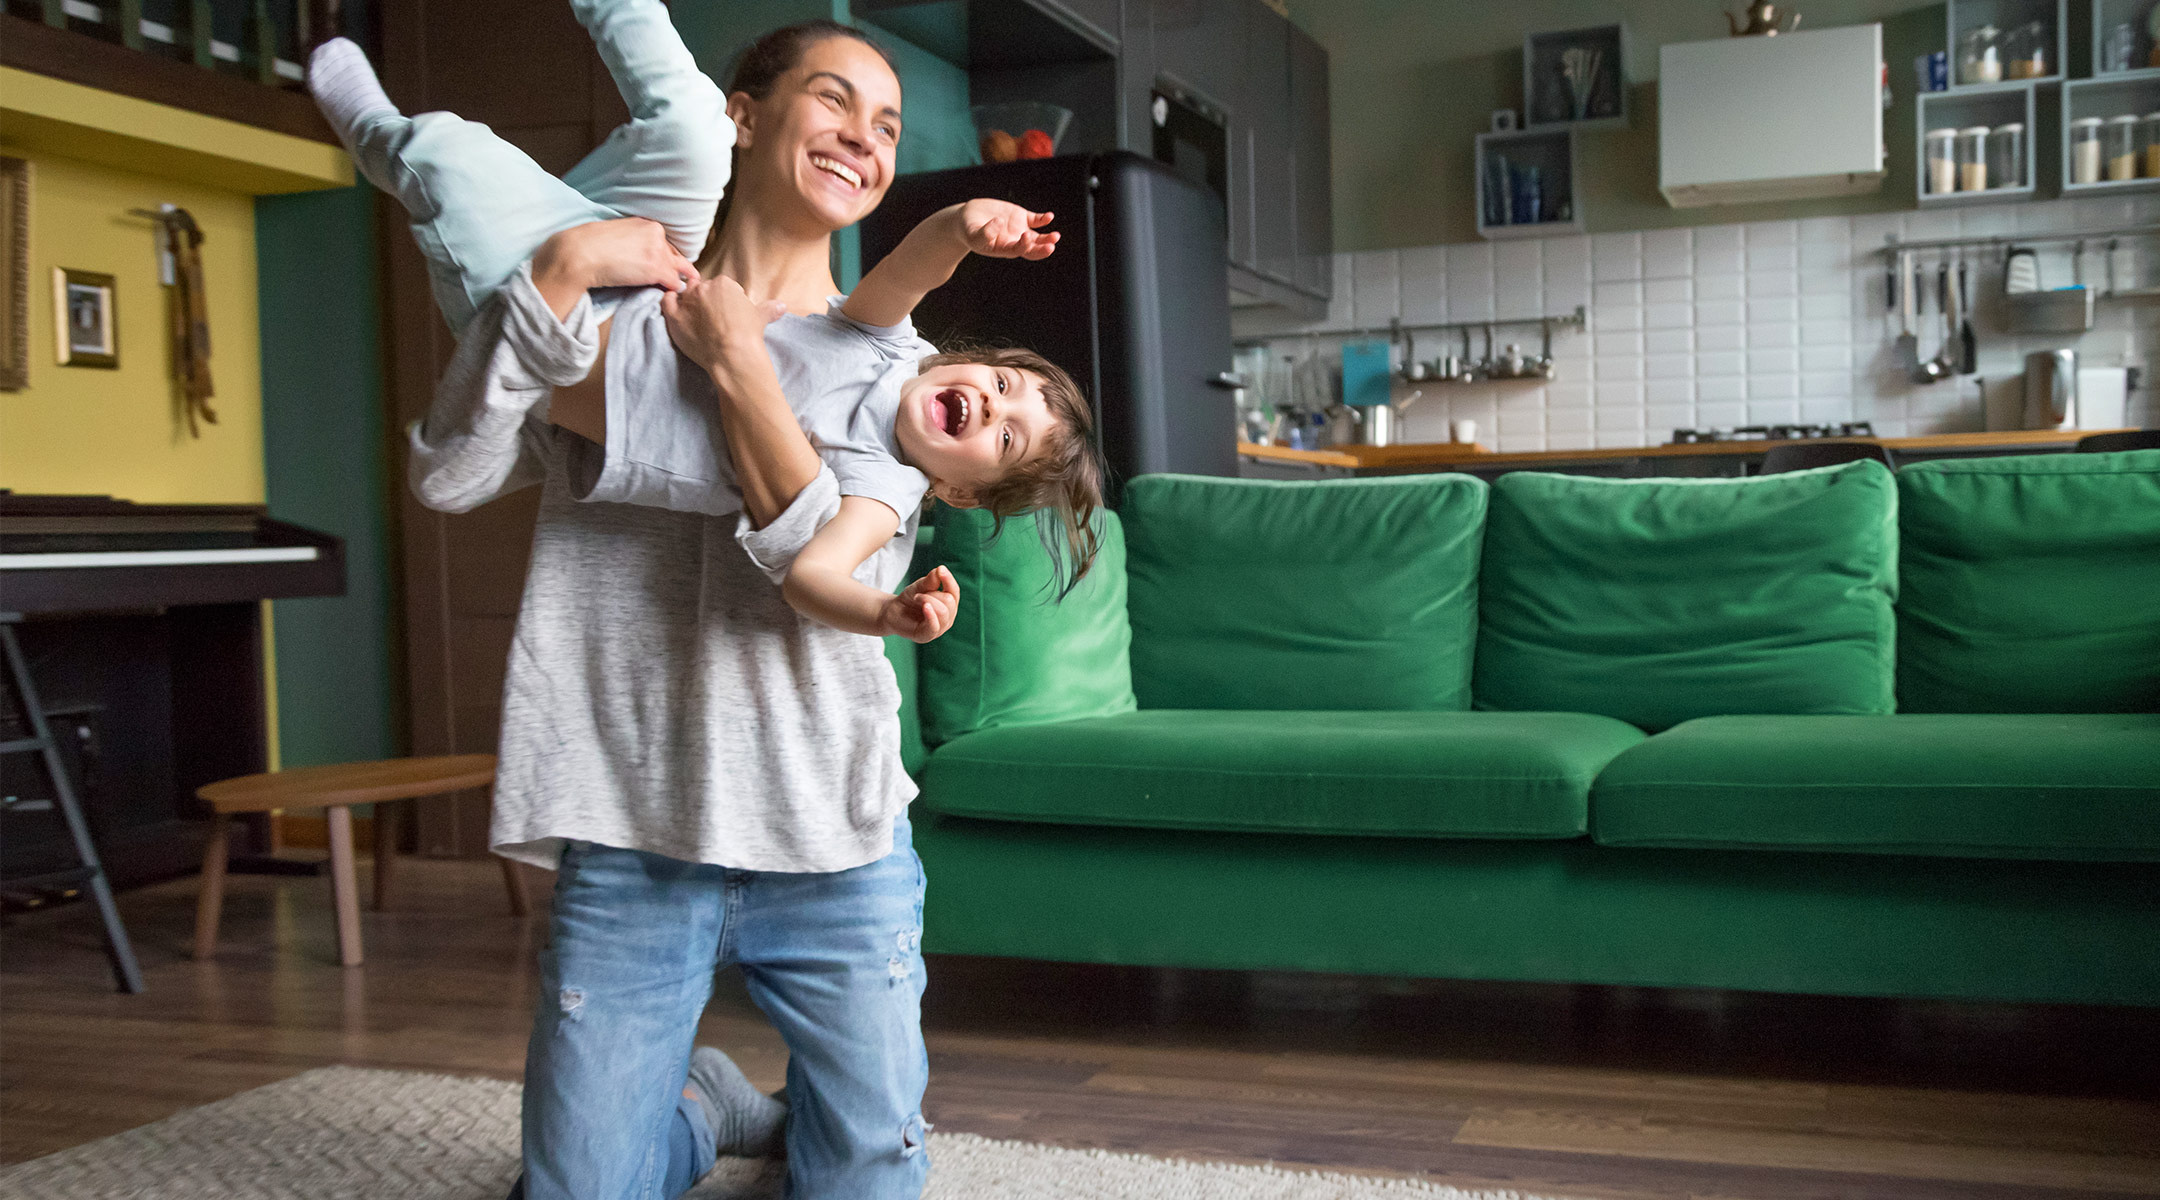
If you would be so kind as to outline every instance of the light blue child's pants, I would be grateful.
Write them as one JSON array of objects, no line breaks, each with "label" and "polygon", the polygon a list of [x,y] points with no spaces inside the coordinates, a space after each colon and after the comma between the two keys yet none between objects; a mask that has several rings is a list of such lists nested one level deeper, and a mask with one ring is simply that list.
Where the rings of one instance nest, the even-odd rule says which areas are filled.
[{"label": "light blue child's pants", "polygon": [[697,67],[659,0],[573,0],[573,11],[592,36],[633,117],[559,180],[485,125],[437,111],[412,117],[388,113],[367,122],[354,134],[353,157],[362,175],[403,203],[428,266],[434,295],[453,330],[461,331],[476,309],[555,232],[591,221],[634,215],[659,222],[676,248],[694,259],[702,250],[730,171],[734,131],[718,86]]}]

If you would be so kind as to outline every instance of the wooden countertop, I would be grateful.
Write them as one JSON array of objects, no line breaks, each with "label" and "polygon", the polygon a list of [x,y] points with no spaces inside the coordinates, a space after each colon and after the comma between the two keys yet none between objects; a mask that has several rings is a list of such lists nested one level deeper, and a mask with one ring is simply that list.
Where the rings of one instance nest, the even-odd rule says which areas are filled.
[{"label": "wooden countertop", "polygon": [[[1404,443],[1387,446],[1341,445],[1314,451],[1239,442],[1239,453],[1249,458],[1356,469],[1469,466],[1527,466],[1539,464],[1628,458],[1752,454],[1789,442],[1756,440],[1497,454],[1476,443]],[[1808,440],[1873,442],[1895,450],[1919,451],[1962,448],[1999,449],[2066,445],[2103,430],[2031,430],[1949,434],[1899,438],[1865,437]]]}]

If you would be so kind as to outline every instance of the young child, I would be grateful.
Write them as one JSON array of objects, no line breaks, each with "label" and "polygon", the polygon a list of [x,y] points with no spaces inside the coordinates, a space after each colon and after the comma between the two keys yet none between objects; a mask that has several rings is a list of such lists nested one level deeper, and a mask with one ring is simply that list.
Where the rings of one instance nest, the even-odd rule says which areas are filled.
[{"label": "young child", "polygon": [[[826,314],[781,319],[827,323],[786,342],[851,351],[774,364],[760,339],[732,339],[738,368],[794,375],[783,394],[840,484],[842,508],[787,570],[783,594],[804,615],[844,630],[929,641],[951,626],[958,589],[942,569],[892,597],[853,579],[855,569],[896,533],[908,531],[927,491],[956,506],[985,506],[1000,519],[1031,509],[1046,509],[1045,537],[1068,588],[1093,561],[1102,473],[1088,437],[1091,419],[1085,399],[1067,373],[1026,350],[974,350],[921,357],[908,313],[970,253],[1039,259],[1053,252],[1059,235],[1040,231],[1051,218],[1001,201],[977,200],[934,214]],[[440,307],[456,330],[557,232],[597,220],[636,215],[660,223],[682,260],[685,287],[726,185],[735,131],[719,89],[696,66],[658,0],[573,0],[633,118],[560,180],[484,126],[438,112],[407,118],[388,100],[359,47],[341,38],[328,41],[309,58],[310,88],[363,175],[406,205]],[[669,346],[660,300],[673,290],[611,289],[594,295],[613,327],[604,335],[606,389],[571,389],[559,394],[550,419],[605,448],[582,480],[581,499],[622,501],[717,514],[740,510],[733,470],[709,420],[718,392],[700,412],[671,395],[640,405],[635,398],[658,378],[696,393],[699,380]],[[737,328],[760,329],[768,318],[734,288]],[[872,370],[861,370],[863,340],[876,349]],[[858,369],[820,372],[825,361]]]}]

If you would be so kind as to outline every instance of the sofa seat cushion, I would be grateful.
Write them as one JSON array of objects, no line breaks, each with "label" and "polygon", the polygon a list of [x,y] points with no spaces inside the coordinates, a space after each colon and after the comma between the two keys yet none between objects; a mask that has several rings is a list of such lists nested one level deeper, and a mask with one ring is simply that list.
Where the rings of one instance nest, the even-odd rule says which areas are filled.
[{"label": "sofa seat cushion", "polygon": [[2160,860],[2160,714],[1904,714],[1886,716],[1720,716],[1688,721],[1620,754],[1599,777],[1592,798],[1593,838],[1615,846],[1775,849],[2090,861]]},{"label": "sofa seat cushion", "polygon": [[1644,736],[1624,722],[1586,714],[1223,710],[1144,710],[1115,716],[978,732],[948,743],[932,754],[923,781],[923,803],[933,811],[958,816],[1087,825],[1453,838],[1573,838],[1585,834],[1589,788],[1601,767]]}]

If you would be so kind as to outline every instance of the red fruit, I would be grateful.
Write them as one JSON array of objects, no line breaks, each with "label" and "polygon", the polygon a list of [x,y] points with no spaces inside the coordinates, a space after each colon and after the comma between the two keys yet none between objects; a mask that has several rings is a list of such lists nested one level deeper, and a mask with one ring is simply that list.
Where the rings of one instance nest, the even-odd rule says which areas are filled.
[{"label": "red fruit", "polygon": [[1029,129],[1022,134],[1018,141],[1019,159],[1041,159],[1051,157],[1055,147],[1051,138],[1046,132],[1039,129]]}]

